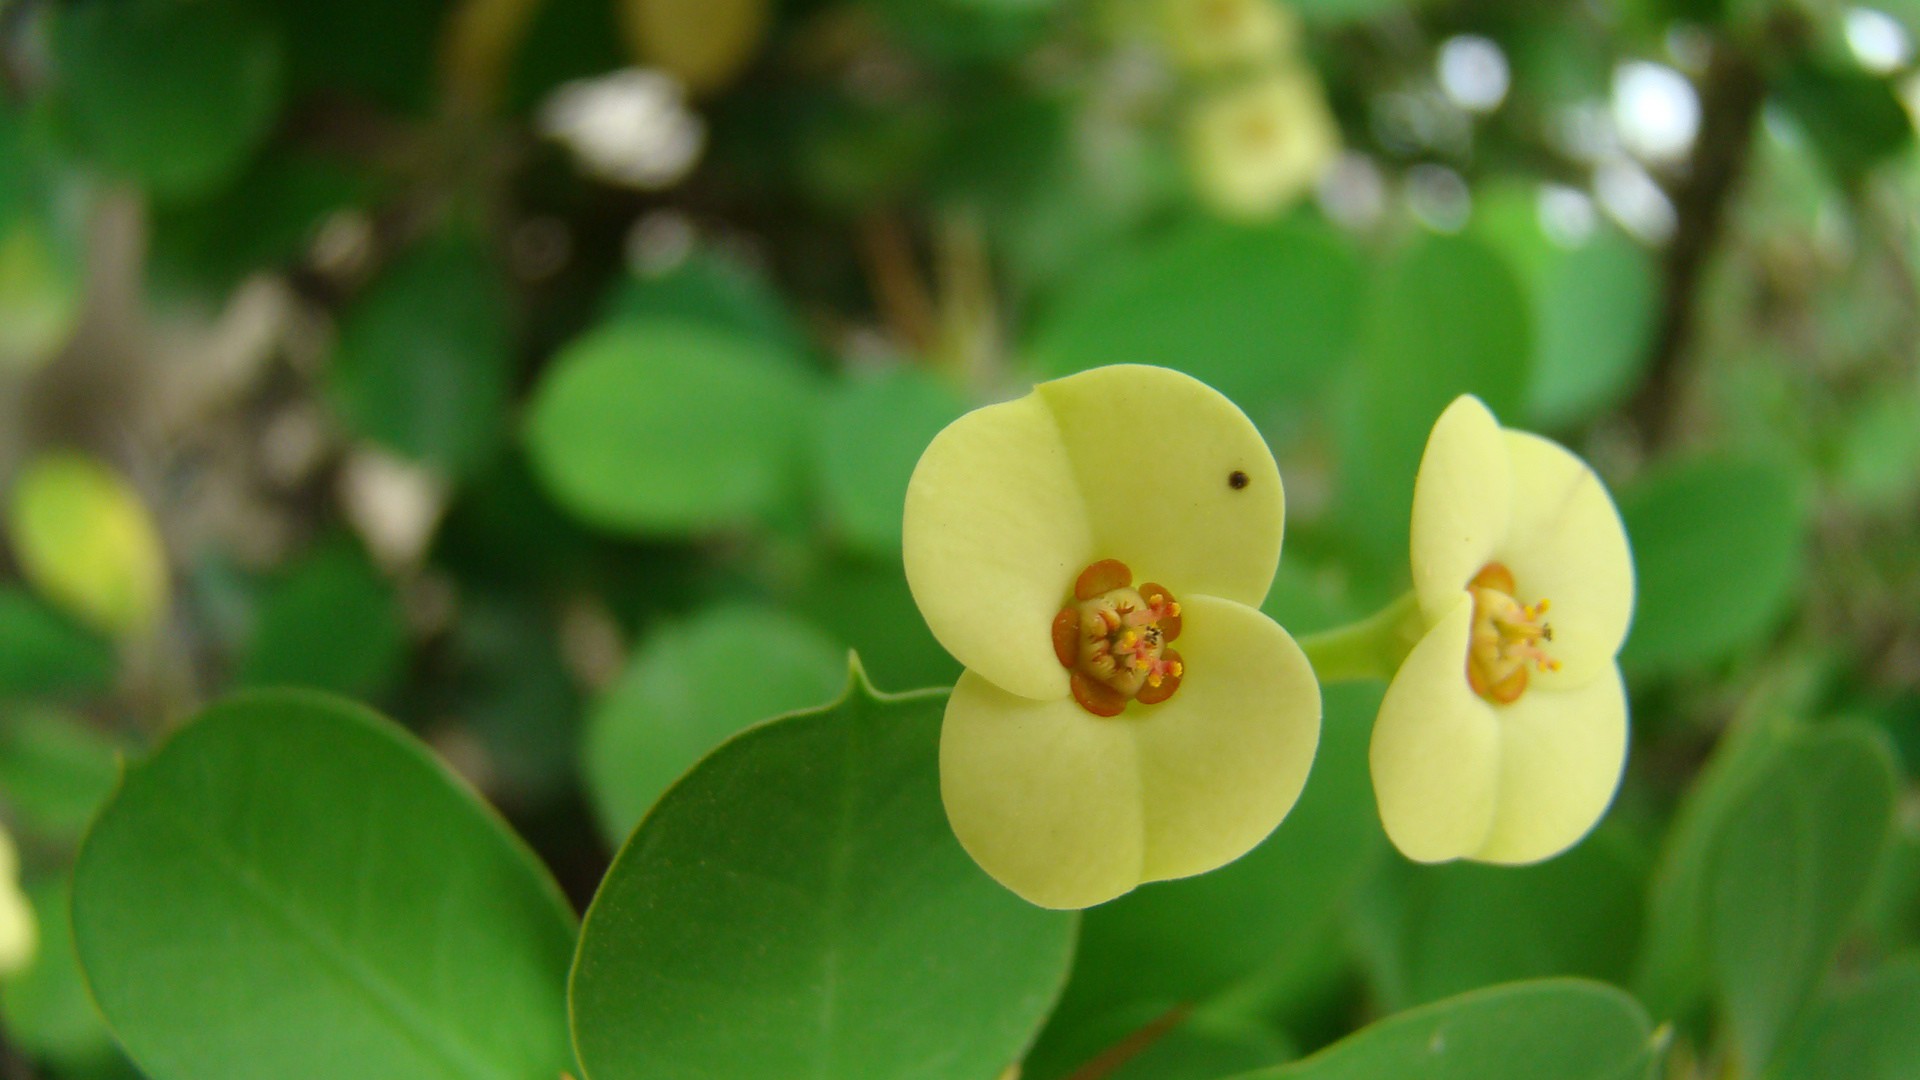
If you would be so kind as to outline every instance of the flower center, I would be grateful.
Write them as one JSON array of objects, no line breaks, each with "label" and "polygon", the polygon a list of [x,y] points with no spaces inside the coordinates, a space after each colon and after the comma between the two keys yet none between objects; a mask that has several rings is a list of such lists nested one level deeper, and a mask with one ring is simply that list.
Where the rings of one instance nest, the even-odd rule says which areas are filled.
[{"label": "flower center", "polygon": [[1123,563],[1109,558],[1089,565],[1075,581],[1074,601],[1061,609],[1053,621],[1052,638],[1057,658],[1070,672],[1073,698],[1092,714],[1105,717],[1120,715],[1129,700],[1152,705],[1171,697],[1185,674],[1180,654],[1167,646],[1181,633],[1181,607],[1164,587],[1148,582],[1134,588],[1131,570]]},{"label": "flower center", "polygon": [[1553,641],[1552,627],[1542,619],[1551,604],[1545,598],[1532,605],[1523,605],[1514,598],[1516,588],[1512,572],[1501,563],[1487,563],[1468,585],[1474,603],[1467,664],[1468,683],[1475,692],[1494,704],[1509,704],[1519,699],[1528,687],[1529,665],[1542,671],[1559,671],[1560,662],[1549,657],[1542,646]]}]

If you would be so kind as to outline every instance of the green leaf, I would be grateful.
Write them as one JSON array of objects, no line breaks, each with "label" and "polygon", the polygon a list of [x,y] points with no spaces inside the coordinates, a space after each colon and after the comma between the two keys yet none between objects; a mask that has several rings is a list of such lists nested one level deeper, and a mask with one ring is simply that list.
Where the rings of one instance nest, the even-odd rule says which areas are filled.
[{"label": "green leaf", "polygon": [[72,199],[50,164],[39,128],[32,127],[29,117],[0,101],[0,372],[28,373],[48,361],[67,343],[79,318],[83,291],[83,246],[84,204]]},{"label": "green leaf", "polygon": [[1643,1075],[1654,1049],[1647,1014],[1630,996],[1610,986],[1576,979],[1549,979],[1487,988],[1389,1017],[1298,1063],[1242,1076],[1242,1080],[1618,1080]]},{"label": "green leaf", "polygon": [[1780,105],[1799,122],[1799,128],[1837,178],[1847,184],[1857,183],[1869,169],[1913,144],[1913,125],[1892,81],[1863,72],[1802,61],[1774,83],[1773,92]]},{"label": "green leaf", "polygon": [[119,746],[72,715],[40,707],[13,706],[0,727],[0,804],[8,809],[19,828],[35,836],[63,843],[76,842],[119,779]]},{"label": "green leaf", "polygon": [[837,385],[826,402],[816,426],[816,449],[823,500],[840,538],[853,548],[879,556],[898,557],[902,547],[902,513],[908,482],[920,455],[938,432],[966,411],[966,402],[944,382],[918,368],[897,368],[871,378],[856,378]]},{"label": "green leaf", "polygon": [[705,611],[683,622],[663,624],[633,657],[628,670],[591,712],[586,733],[586,774],[605,835],[622,840],[674,781],[725,739],[761,720],[831,701],[845,683],[846,649],[808,623],[780,611],[755,607],[726,607]]},{"label": "green leaf", "polygon": [[1861,909],[1890,834],[1895,788],[1894,762],[1885,742],[1870,730],[1835,726],[1810,730],[1797,737],[1752,784],[1731,811],[1710,863],[1709,936],[1718,994],[1742,1059],[1757,1071],[1768,1062],[1815,991]]},{"label": "green leaf", "polygon": [[1910,955],[1883,968],[1867,981],[1822,1003],[1811,1015],[1808,1024],[1783,1055],[1778,1069],[1771,1075],[1776,1080],[1909,1080],[1920,1057],[1920,956]]},{"label": "green leaf", "polygon": [[323,222],[332,214],[368,200],[375,186],[370,176],[350,170],[345,163],[308,152],[267,153],[241,176],[231,189],[192,203],[159,208],[153,216],[148,271],[158,288],[223,296],[251,273],[279,270],[297,261],[310,246]]},{"label": "green leaf", "polygon": [[535,392],[526,436],[536,473],[557,501],[586,521],[611,530],[638,533],[693,533],[764,516],[794,495],[800,471],[795,465],[813,385],[794,361],[771,344],[734,334],[667,320],[641,319],[608,326],[570,344],[556,359]]},{"label": "green leaf", "polygon": [[153,1080],[406,1078],[460,1080],[551,1078],[570,1068],[563,989],[574,936],[567,904],[536,859],[502,822],[421,747],[384,719],[348,702],[310,693],[243,694],[208,709],[133,770],[97,821],[74,870],[74,924],[79,952],[92,992],[120,1042]]},{"label": "green leaf", "polygon": [[503,436],[512,360],[507,294],[484,251],[464,239],[445,238],[408,251],[387,268],[345,314],[328,379],[333,402],[354,432],[454,477],[465,477],[484,465]]},{"label": "green leaf", "polygon": [[1041,325],[1032,350],[1040,369],[1051,376],[1125,360],[1177,368],[1207,382],[1251,412],[1312,390],[1350,359],[1359,331],[1364,284],[1358,260],[1333,232],[1296,222],[1255,229],[1210,222],[1184,227],[1136,253],[1112,259],[1108,270],[1093,274],[1062,297],[1056,309]]},{"label": "green leaf", "polygon": [[252,8],[230,0],[125,0],[62,5],[56,10],[52,36],[65,124],[83,153],[109,171],[132,178],[162,198],[190,197],[211,191],[236,175],[270,130],[281,103],[284,61],[279,36]]},{"label": "green leaf", "polygon": [[588,913],[571,987],[575,1043],[589,1080],[714,1077],[993,1078],[1020,1056],[1059,991],[1071,955],[1074,917],[1029,906],[991,881],[962,851],[947,825],[939,796],[937,758],[944,692],[875,696],[856,669],[845,697],[833,706],[756,726],[720,747],[670,789],[618,854]]},{"label": "green leaf", "polygon": [[298,686],[366,697],[379,696],[402,671],[407,640],[398,598],[356,544],[342,541],[327,543],[293,567],[263,593],[244,652],[238,663],[235,682],[242,687]]},{"label": "green leaf", "polygon": [[1392,859],[1355,906],[1382,996],[1390,1008],[1421,1004],[1480,987],[1529,978],[1579,976],[1617,982],[1625,978],[1641,928],[1644,868],[1624,835],[1604,828],[1567,853],[1543,863],[1518,868],[1459,862],[1428,867]]},{"label": "green leaf", "polygon": [[1674,467],[1636,483],[1620,492],[1620,508],[1634,552],[1638,582],[1634,625],[1623,652],[1623,663],[1638,674],[1667,673],[1718,661],[1754,644],[1772,629],[1789,608],[1799,581],[1802,546],[1802,506],[1794,477],[1785,467],[1767,462],[1708,459]]},{"label": "green leaf", "polygon": [[26,890],[38,924],[39,946],[28,967],[0,981],[0,1018],[4,1019],[7,1040],[27,1054],[60,1067],[60,1075],[134,1077],[119,1054],[88,993],[74,950],[70,913],[70,894],[64,881],[38,881]]},{"label": "green leaf", "polygon": [[1656,1016],[1675,1017],[1691,1013],[1708,994],[1707,892],[1710,854],[1734,806],[1756,778],[1768,768],[1791,735],[1776,724],[1763,723],[1747,715],[1723,734],[1712,758],[1693,780],[1670,824],[1650,885],[1645,933],[1631,988]]},{"label": "green leaf", "polygon": [[795,321],[782,298],[762,275],[720,251],[698,248],[672,268],[655,274],[633,273],[620,278],[607,302],[606,318],[614,321],[669,318],[767,342],[796,358],[806,355],[811,347],[803,328]]},{"label": "green leaf", "polygon": [[1414,478],[1432,425],[1447,405],[1461,393],[1476,393],[1500,417],[1510,423],[1519,417],[1533,341],[1526,296],[1515,273],[1497,251],[1470,237],[1424,236],[1389,269],[1368,313],[1364,343],[1342,419],[1340,496],[1351,533],[1370,554],[1397,568],[1404,565]]},{"label": "green leaf", "polygon": [[1032,1077],[1062,1076],[1133,1028],[1115,1029],[1114,1016],[1124,1014],[1136,1028],[1174,1004],[1212,1001],[1254,978],[1273,981],[1304,961],[1319,938],[1334,931],[1341,904],[1349,898],[1387,845],[1375,811],[1367,760],[1371,716],[1377,711],[1381,691],[1378,687],[1350,684],[1326,688],[1323,734],[1312,775],[1300,801],[1274,834],[1241,859],[1202,876],[1145,885],[1120,899],[1085,911],[1073,976],[1061,1004],[1028,1065]]},{"label": "green leaf", "polygon": [[22,590],[0,586],[0,696],[28,696],[104,690],[111,682],[114,671],[114,654],[104,640],[71,622]]},{"label": "green leaf", "polygon": [[951,686],[961,673],[961,665],[942,648],[925,624],[907,585],[899,556],[883,560],[832,555],[821,558],[792,601],[794,608],[860,653],[864,666],[877,686],[897,690]]}]

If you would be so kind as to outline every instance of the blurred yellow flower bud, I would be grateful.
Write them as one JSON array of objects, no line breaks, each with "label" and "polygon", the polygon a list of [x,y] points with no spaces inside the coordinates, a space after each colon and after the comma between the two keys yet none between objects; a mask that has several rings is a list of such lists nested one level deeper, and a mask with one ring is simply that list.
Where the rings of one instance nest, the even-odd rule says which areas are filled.
[{"label": "blurred yellow flower bud", "polygon": [[0,828],[0,977],[14,974],[30,964],[38,947],[38,927],[32,907],[20,887],[18,855],[11,838],[4,828]]},{"label": "blurred yellow flower bud", "polygon": [[132,487],[115,471],[89,456],[65,451],[44,454],[28,462],[13,481],[7,532],[24,576],[51,601],[98,629],[117,636],[148,630],[164,613],[168,596],[168,576],[164,549],[154,522]]},{"label": "blurred yellow flower bud", "polygon": [[1256,218],[1274,215],[1308,192],[1337,157],[1341,145],[1338,128],[1315,76],[1306,67],[1287,67],[1200,101],[1189,119],[1188,141],[1191,167],[1200,195],[1218,211],[1233,217]]},{"label": "blurred yellow flower bud", "polygon": [[1273,0],[1161,0],[1161,15],[1168,43],[1179,61],[1197,71],[1216,71],[1241,66],[1260,66],[1287,58],[1298,45],[1299,27],[1295,14]]}]

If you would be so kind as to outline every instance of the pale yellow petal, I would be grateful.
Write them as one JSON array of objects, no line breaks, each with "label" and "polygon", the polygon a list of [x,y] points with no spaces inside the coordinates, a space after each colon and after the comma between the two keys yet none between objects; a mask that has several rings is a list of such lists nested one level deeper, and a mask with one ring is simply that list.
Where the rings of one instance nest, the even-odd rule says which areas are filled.
[{"label": "pale yellow petal", "polygon": [[914,599],[933,634],[960,663],[1007,691],[1032,698],[1064,698],[1069,681],[1051,646],[1051,624],[1081,570],[1096,558],[1085,503],[1052,412],[1037,394],[973,411],[940,432],[922,455],[908,487],[903,523],[905,571]]},{"label": "pale yellow petal", "polygon": [[1138,740],[1145,832],[1144,880],[1175,878],[1206,872],[1240,857],[1264,839],[1292,809],[1305,783],[1318,741],[1322,705],[1318,685],[1303,653],[1285,630],[1255,609],[1204,595],[1182,599],[1184,629],[1176,644],[1186,668],[1180,688],[1165,702],[1148,706],[1134,704],[1111,722],[1132,728]]},{"label": "pale yellow petal", "polygon": [[1097,558],[1116,558],[1130,565],[1139,579],[1160,582],[1180,596],[1202,593],[1256,607],[1264,599],[1279,560],[1284,520],[1284,497],[1274,457],[1256,428],[1232,402],[1207,385],[1179,372],[1143,365],[1111,365],[1039,385],[1037,393],[1052,409],[1083,495]]},{"label": "pale yellow petal", "polygon": [[1532,685],[1538,688],[1579,686],[1609,672],[1630,624],[1634,598],[1634,574],[1624,527],[1607,489],[1585,463],[1554,442],[1525,432],[1509,431],[1505,434],[1513,469],[1514,504],[1512,528],[1496,556],[1512,570],[1522,603],[1550,600],[1547,618],[1555,634],[1547,651],[1563,665],[1560,672],[1535,672]]},{"label": "pale yellow petal", "polygon": [[1457,604],[1468,582],[1486,565],[1509,532],[1513,485],[1507,444],[1497,420],[1478,398],[1463,394],[1442,413],[1431,432],[1416,478],[1411,523],[1411,562],[1414,586],[1424,615],[1433,622]]},{"label": "pale yellow petal", "polygon": [[1530,863],[1558,854],[1586,835],[1604,813],[1618,787],[1627,751],[1627,701],[1617,666],[1609,665],[1605,673],[1574,689],[1553,690],[1535,686],[1512,704],[1495,709],[1500,728],[1500,779],[1493,826],[1485,844],[1471,857],[1491,863]]},{"label": "pale yellow petal", "polygon": [[37,949],[38,931],[34,912],[18,881],[18,856],[11,839],[4,830],[0,828],[0,977],[17,973],[30,963]]},{"label": "pale yellow petal", "polygon": [[1435,624],[1410,653],[1386,691],[1372,735],[1369,761],[1380,815],[1388,836],[1407,857],[1421,862],[1439,862],[1470,855],[1484,848],[1492,825],[1500,766],[1499,730],[1493,707],[1470,690],[1465,671],[1472,603],[1462,594],[1458,603]]},{"label": "pale yellow petal", "polygon": [[960,843],[989,875],[1031,903],[1050,908],[1082,908],[1114,898],[1140,884],[1143,855],[1143,804],[1137,742],[1124,718],[1104,719],[1089,714],[1069,697],[1040,701],[1009,694],[970,670],[962,675],[949,700],[942,729],[940,753],[941,790],[949,820]]}]

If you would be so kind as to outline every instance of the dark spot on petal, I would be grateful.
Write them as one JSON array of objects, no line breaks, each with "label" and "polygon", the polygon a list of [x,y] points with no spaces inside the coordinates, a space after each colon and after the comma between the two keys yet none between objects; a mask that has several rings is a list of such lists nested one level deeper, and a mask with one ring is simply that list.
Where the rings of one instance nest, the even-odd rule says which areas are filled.
[{"label": "dark spot on petal", "polygon": [[1249,477],[1244,471],[1236,470],[1228,476],[1228,483],[1231,488],[1235,490],[1245,489],[1249,482]]}]

